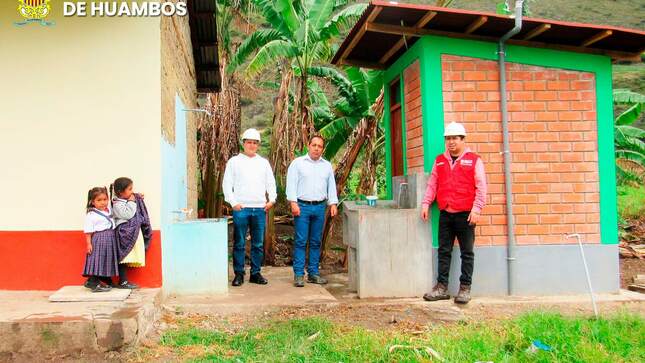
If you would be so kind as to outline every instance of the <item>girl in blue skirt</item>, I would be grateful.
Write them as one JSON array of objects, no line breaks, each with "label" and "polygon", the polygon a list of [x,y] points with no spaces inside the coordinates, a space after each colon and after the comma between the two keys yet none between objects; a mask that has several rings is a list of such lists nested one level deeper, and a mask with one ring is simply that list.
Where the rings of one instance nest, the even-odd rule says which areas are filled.
[{"label": "girl in blue skirt", "polygon": [[96,187],[88,190],[88,199],[86,208],[87,212],[84,225],[84,232],[86,236],[87,252],[83,275],[88,278],[85,287],[89,288],[93,292],[103,292],[111,290],[111,286],[101,281],[109,281],[112,276],[118,275],[118,256],[117,245],[115,235],[115,222],[111,216],[111,212],[107,188],[101,187]]}]

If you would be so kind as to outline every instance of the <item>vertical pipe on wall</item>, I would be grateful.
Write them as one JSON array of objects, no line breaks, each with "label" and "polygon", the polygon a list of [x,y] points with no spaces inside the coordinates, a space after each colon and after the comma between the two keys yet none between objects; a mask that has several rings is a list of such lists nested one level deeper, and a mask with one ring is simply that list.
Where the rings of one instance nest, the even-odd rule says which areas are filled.
[{"label": "vertical pipe on wall", "polygon": [[515,26],[499,40],[498,47],[498,53],[499,71],[501,112],[502,118],[503,145],[504,172],[506,207],[508,235],[507,252],[508,278],[508,294],[512,296],[515,290],[513,282],[515,255],[515,244],[514,221],[512,206],[512,186],[511,161],[508,122],[508,116],[506,86],[505,57],[505,42],[520,31],[522,26],[522,10],[523,0],[516,0],[515,7]]}]

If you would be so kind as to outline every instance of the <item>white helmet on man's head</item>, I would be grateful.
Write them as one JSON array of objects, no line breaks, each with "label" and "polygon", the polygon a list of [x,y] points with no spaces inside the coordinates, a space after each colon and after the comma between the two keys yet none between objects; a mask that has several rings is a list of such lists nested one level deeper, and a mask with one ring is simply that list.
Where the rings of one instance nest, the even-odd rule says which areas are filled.
[{"label": "white helmet on man's head", "polygon": [[445,126],[444,137],[451,136],[466,136],[466,131],[463,125],[459,123],[455,122],[452,122]]},{"label": "white helmet on man's head", "polygon": [[242,140],[255,140],[259,142],[260,142],[260,133],[254,128],[249,128],[251,129],[247,129],[242,135]]}]

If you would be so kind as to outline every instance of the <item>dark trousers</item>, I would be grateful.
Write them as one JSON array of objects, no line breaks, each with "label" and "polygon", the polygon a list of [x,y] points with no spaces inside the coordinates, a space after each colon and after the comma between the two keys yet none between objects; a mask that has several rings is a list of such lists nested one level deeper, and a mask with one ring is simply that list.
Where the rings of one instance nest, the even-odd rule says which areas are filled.
[{"label": "dark trousers", "polygon": [[460,282],[464,285],[471,285],[474,262],[474,234],[475,226],[469,224],[468,219],[470,212],[466,212],[450,213],[445,211],[441,211],[439,221],[439,231],[438,235],[439,239],[438,258],[438,282],[448,286],[452,252],[455,238],[456,237],[459,243],[461,255],[461,271]]},{"label": "dark trousers", "polygon": [[264,208],[244,208],[239,211],[233,211],[234,231],[233,264],[235,273],[239,273],[244,274],[246,235],[250,229],[251,241],[251,275],[260,272],[263,259],[263,247],[266,218],[266,214]]}]

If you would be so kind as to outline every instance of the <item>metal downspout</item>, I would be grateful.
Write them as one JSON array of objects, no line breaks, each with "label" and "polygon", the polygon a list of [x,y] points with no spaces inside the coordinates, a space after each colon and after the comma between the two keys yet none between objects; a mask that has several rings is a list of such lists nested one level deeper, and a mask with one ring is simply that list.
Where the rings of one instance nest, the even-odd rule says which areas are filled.
[{"label": "metal downspout", "polygon": [[513,196],[512,191],[511,158],[509,142],[508,119],[506,81],[505,58],[505,42],[520,31],[522,26],[522,12],[523,0],[516,0],[515,5],[515,24],[513,28],[500,39],[498,43],[500,94],[502,122],[503,140],[503,150],[504,168],[505,192],[508,235],[507,251],[508,295],[513,295],[515,290],[513,281],[515,256],[515,244],[514,221],[512,206],[513,206],[512,200]]}]

